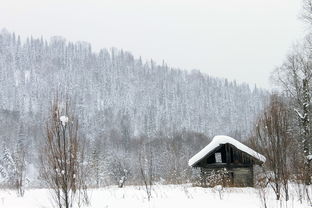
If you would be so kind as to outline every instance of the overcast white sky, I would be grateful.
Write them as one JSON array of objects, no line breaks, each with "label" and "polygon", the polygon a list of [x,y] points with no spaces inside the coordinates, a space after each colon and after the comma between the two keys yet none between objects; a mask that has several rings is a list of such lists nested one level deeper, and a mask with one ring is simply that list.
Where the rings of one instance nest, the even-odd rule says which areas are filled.
[{"label": "overcast white sky", "polygon": [[31,35],[38,37],[43,36],[48,39],[52,36],[59,35],[71,41],[85,41],[90,42],[94,50],[113,47],[122,48],[131,52],[137,57],[141,56],[145,59],[153,59],[159,63],[163,60],[171,66],[189,70],[196,69],[214,76],[224,77],[250,83],[255,83],[259,86],[269,88],[269,79],[270,73],[276,66],[280,65],[293,43],[304,36],[304,28],[298,17],[302,0],[122,0],[2,0],[0,6],[0,28],[3,27],[24,37]]}]

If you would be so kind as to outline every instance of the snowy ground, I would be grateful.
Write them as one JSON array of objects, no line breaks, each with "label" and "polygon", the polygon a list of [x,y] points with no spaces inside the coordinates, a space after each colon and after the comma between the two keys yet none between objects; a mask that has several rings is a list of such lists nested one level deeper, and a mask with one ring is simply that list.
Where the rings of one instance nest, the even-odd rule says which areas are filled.
[{"label": "snowy ground", "polygon": [[[230,207],[235,208],[259,208],[263,207],[257,190],[252,188],[226,188],[222,195],[222,199],[220,199],[219,193],[216,189],[193,187],[190,185],[159,185],[154,186],[153,195],[151,201],[148,201],[143,187],[135,186],[129,186],[121,189],[116,187],[111,186],[106,188],[90,190],[91,205],[88,207],[97,208],[126,207],[140,208],[146,207],[150,208],[179,207],[201,207],[204,205],[208,205],[204,207],[211,207],[226,208]],[[51,201],[49,195],[49,191],[45,189],[33,189],[27,190],[24,197],[17,197],[16,191],[0,190],[0,208],[51,208]],[[303,208],[308,206],[300,204],[293,195],[288,203],[287,208]],[[280,203],[275,200],[272,192],[268,198],[268,208],[281,207]],[[287,207],[284,203],[282,207]]]}]

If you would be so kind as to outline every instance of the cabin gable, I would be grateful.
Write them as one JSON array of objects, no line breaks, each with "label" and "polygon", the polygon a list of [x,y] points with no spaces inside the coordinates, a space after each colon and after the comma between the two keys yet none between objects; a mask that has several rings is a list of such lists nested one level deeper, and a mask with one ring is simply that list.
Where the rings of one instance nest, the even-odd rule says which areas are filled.
[{"label": "cabin gable", "polygon": [[250,166],[256,164],[261,164],[261,161],[259,161],[246,153],[238,149],[234,146],[228,143],[227,144],[223,144],[218,147],[203,158],[195,165],[192,167],[205,167],[222,165],[233,166]]}]

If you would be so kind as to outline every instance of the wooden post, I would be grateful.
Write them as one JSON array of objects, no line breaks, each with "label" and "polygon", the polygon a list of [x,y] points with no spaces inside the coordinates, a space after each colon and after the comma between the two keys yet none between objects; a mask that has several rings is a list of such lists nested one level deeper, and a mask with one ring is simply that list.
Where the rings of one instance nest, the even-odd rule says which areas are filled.
[{"label": "wooden post", "polygon": [[230,164],[230,156],[229,145],[227,144],[225,144],[226,160],[226,163],[229,164]]},{"label": "wooden post", "polygon": [[254,172],[253,167],[254,167],[251,163],[251,169],[250,167],[251,171],[251,187],[254,187]]}]

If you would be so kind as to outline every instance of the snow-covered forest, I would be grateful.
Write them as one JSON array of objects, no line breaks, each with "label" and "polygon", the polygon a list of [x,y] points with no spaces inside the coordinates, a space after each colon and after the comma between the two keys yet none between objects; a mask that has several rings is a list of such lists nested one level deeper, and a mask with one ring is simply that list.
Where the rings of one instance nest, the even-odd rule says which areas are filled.
[{"label": "snow-covered forest", "polygon": [[91,139],[115,129],[126,129],[130,137],[134,136],[145,135],[153,137],[160,135],[171,135],[182,130],[193,131],[210,135],[222,133],[246,136],[258,112],[263,109],[263,101],[265,97],[265,92],[252,86],[212,77],[195,70],[190,72],[168,67],[165,63],[159,65],[151,60],[146,62],[134,57],[130,53],[115,49],[104,49],[97,53],[92,51],[90,43],[72,43],[60,37],[56,37],[48,41],[43,38],[29,38],[23,43],[18,35],[8,33],[3,30],[0,36],[1,68],[1,109],[7,113],[19,116],[21,122],[28,122],[25,118],[36,119],[36,121],[42,121],[53,97],[58,94],[69,98],[74,105],[83,129]]},{"label": "snow-covered forest", "polygon": [[[285,56],[287,42],[291,35],[277,35],[289,25],[285,18],[290,15],[290,10],[283,15],[272,11],[280,11],[280,4],[268,6],[269,0],[260,0],[257,6],[244,0],[232,2],[227,6],[188,0],[166,5],[155,1],[132,0],[130,8],[122,1],[122,13],[119,4],[112,6],[117,1],[84,3],[77,1],[68,4],[64,1],[58,6],[55,0],[38,4],[37,0],[30,0],[36,7],[26,3],[12,9],[24,18],[41,16],[52,11],[51,18],[43,18],[44,24],[36,27],[43,31],[47,22],[51,23],[44,36],[36,36],[30,24],[25,24],[30,32],[25,29],[0,30],[0,207],[57,207],[61,208],[92,207],[187,207],[194,206],[268,208],[295,208],[312,207],[312,7],[312,0],[302,0],[300,16],[307,28]],[[3,18],[10,14],[11,5],[4,4],[7,10],[0,9],[0,26]],[[104,45],[102,40],[117,44],[118,48],[100,48]],[[271,87],[262,88],[252,83],[265,84],[264,78],[270,80]],[[69,30],[74,35],[67,39],[57,35]],[[156,61],[143,58],[152,49]],[[198,70],[188,70],[187,64],[204,67]],[[162,57],[179,66],[186,68],[180,68],[166,63]],[[87,36],[93,37],[84,39],[93,42],[74,41]],[[276,17],[283,27],[276,30]],[[98,21],[88,21],[88,17],[93,15]],[[293,8],[288,1],[282,6]],[[71,19],[80,25],[69,24]],[[145,10],[145,5],[155,5]],[[131,49],[133,53],[126,51],[121,48]],[[54,28],[52,22],[62,29]],[[66,18],[71,11],[73,17]],[[177,49],[185,53],[176,54]],[[28,12],[20,12],[26,7]],[[219,18],[214,17],[220,11]],[[104,25],[111,19],[110,25]],[[134,13],[135,19],[130,20]]]},{"label": "snow-covered forest", "polygon": [[[1,138],[0,153],[0,183],[7,184],[16,175],[18,152],[23,149],[25,160],[26,175],[28,183],[38,185],[38,155],[41,138],[45,135],[45,127],[53,99],[57,97],[64,102],[68,101],[79,121],[79,131],[87,141],[86,149],[89,162],[96,166],[95,180],[89,180],[98,185],[111,184],[115,179],[119,182],[118,174],[125,174],[123,170],[129,171],[128,178],[134,177],[132,181],[135,181],[139,144],[153,143],[154,159],[157,163],[155,170],[158,180],[186,182],[190,171],[185,161],[202,146],[206,145],[211,137],[217,134],[226,134],[242,140],[248,136],[259,114],[264,108],[269,93],[256,87],[210,76],[195,70],[191,72],[169,67],[164,63],[160,64],[133,57],[131,53],[116,49],[104,49],[99,52],[92,51],[90,44],[83,42],[73,43],[60,37],[55,37],[48,41],[44,37],[40,38],[29,37],[23,41],[19,35],[3,30],[0,34],[0,132]],[[162,161],[171,161],[166,164]]]}]

